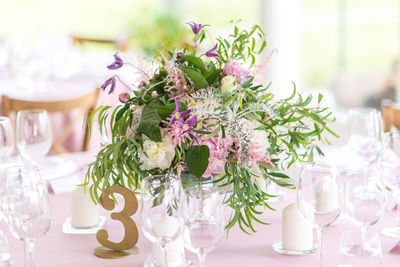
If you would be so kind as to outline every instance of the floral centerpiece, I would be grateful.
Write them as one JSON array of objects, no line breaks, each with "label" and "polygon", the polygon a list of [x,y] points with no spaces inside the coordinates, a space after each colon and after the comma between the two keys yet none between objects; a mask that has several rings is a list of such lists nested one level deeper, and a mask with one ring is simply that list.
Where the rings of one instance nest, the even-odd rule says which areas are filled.
[{"label": "floral centerpiece", "polygon": [[[257,84],[254,80],[257,71],[256,58],[266,47],[263,30],[256,25],[249,30],[239,29],[236,25],[232,34],[227,38],[219,38],[205,50],[206,25],[189,23],[194,35],[192,44],[187,44],[185,49],[156,54],[155,60],[159,63],[153,74],[143,73],[143,79],[139,86],[130,92],[119,94],[119,105],[115,108],[101,106],[90,115],[89,122],[96,116],[100,125],[100,131],[108,130],[111,134],[111,142],[103,146],[94,162],[90,164],[86,178],[86,184],[91,184],[91,193],[94,200],[99,201],[99,194],[108,186],[117,184],[136,190],[143,178],[150,175],[171,173],[180,176],[183,170],[188,170],[199,179],[211,178],[231,187],[225,202],[232,210],[232,215],[226,228],[229,229],[237,223],[244,232],[255,232],[254,222],[265,223],[258,218],[265,208],[272,209],[267,202],[272,196],[267,193],[266,180],[279,185],[293,187],[290,179],[283,171],[298,162],[306,162],[312,159],[314,151],[323,152],[312,142],[323,139],[324,130],[334,134],[327,126],[327,122],[333,118],[327,108],[320,106],[322,95],[318,96],[318,105],[311,105],[312,95],[305,97],[295,91],[288,99],[275,99],[268,85]],[[111,94],[114,90],[119,77],[115,76],[107,80],[101,88]],[[112,70],[122,68],[127,64],[115,53],[115,61],[107,67]],[[206,52],[200,53],[201,48]]]}]

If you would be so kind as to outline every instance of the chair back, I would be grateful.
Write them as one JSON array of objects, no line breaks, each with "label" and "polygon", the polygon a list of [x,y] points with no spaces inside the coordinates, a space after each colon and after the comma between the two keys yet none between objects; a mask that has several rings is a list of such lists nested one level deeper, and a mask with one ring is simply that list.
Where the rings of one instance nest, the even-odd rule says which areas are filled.
[{"label": "chair back", "polygon": [[382,107],[382,111],[384,126],[384,132],[388,132],[393,126],[399,130],[400,130],[400,105],[395,103],[393,103],[390,101],[382,101],[381,105]]},{"label": "chair back", "polygon": [[[77,98],[58,101],[34,101],[17,99],[9,97],[5,95],[2,96],[2,110],[4,115],[9,117],[12,113],[27,109],[45,109],[49,113],[69,113],[77,109],[81,109],[85,113],[84,118],[85,118],[84,129],[84,137],[82,151],[88,151],[89,147],[90,135],[86,122],[89,113],[96,108],[98,98],[100,90],[98,88],[86,95]],[[60,135],[53,139],[52,149],[55,153],[60,154],[69,152],[63,145],[64,141],[72,134],[77,119],[73,119],[65,126]]]}]

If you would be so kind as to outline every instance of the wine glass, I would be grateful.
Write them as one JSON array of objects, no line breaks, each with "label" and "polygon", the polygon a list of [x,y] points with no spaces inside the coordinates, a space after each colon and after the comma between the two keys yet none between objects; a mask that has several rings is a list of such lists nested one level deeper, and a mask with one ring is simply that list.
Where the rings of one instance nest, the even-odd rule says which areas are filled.
[{"label": "wine glass", "polygon": [[383,123],[380,111],[372,108],[354,108],[349,110],[348,129],[348,138],[350,147],[360,156],[366,161],[367,165],[377,161],[382,156],[384,151],[383,128]]},{"label": "wine glass", "polygon": [[31,160],[37,160],[46,156],[50,149],[52,144],[52,141],[50,125],[48,115],[46,110],[38,109],[34,109],[30,110],[22,110],[17,113],[16,138],[17,147],[23,158]]},{"label": "wine glass", "polygon": [[217,243],[223,235],[225,223],[224,218],[224,211],[223,198],[227,188],[214,185],[212,181],[204,179],[189,183],[184,184],[184,198],[182,204],[182,216],[184,217],[186,229],[184,235],[184,240],[186,248],[192,252],[198,254],[199,264],[200,267],[205,267],[205,262],[206,254],[213,250]]},{"label": "wine glass", "polygon": [[[359,230],[348,230],[343,233],[340,244],[339,255],[339,262],[338,267],[346,267],[350,266],[355,267],[382,267],[382,251],[379,236],[377,233],[370,233],[365,237],[368,239],[363,239],[361,234]],[[359,252],[360,248],[364,248],[369,252],[363,255],[359,255],[358,250]]]},{"label": "wine glass", "polygon": [[0,116],[0,160],[2,161],[7,160],[7,156],[8,157],[12,154],[14,147],[13,133],[12,130],[10,120],[8,117]]},{"label": "wine glass", "polygon": [[[165,267],[171,265],[178,265],[183,263],[184,259],[183,255],[173,255],[173,257],[168,255],[168,246],[178,239],[181,235],[183,231],[183,221],[179,213],[181,193],[182,195],[181,186],[178,177],[171,175],[154,175],[146,178],[142,181],[141,198],[141,209],[142,229],[146,237],[152,242],[160,245],[161,254],[163,259],[156,263],[157,264]],[[154,255],[156,259],[157,262],[157,255]]]},{"label": "wine glass", "polygon": [[340,215],[342,208],[342,189],[338,173],[335,168],[329,165],[320,163],[313,163],[302,167],[297,192],[297,208],[307,221],[309,221],[317,231],[318,235],[319,247],[320,253],[318,266],[323,266],[322,253],[322,241],[323,231],[326,227],[334,222]]},{"label": "wine glass", "polygon": [[[373,224],[377,223],[383,214],[384,210],[385,194],[385,189],[382,180],[382,169],[378,166],[369,166],[349,173],[347,177],[345,194],[346,204],[345,209],[350,218],[357,224],[361,226],[363,237],[366,237],[368,229]],[[360,253],[364,253],[361,250]]]},{"label": "wine glass", "polygon": [[8,219],[8,225],[11,232],[15,238],[22,240],[25,244],[25,266],[31,267],[35,266],[34,255],[34,249],[36,240],[48,232],[51,224],[51,209],[49,196],[47,190],[47,185],[41,181],[39,172],[36,166],[29,164],[22,164],[8,167],[4,170],[2,179],[5,191],[6,192],[2,200],[7,203],[6,210],[6,215]]},{"label": "wine glass", "polygon": [[390,150],[386,151],[388,155],[382,163],[384,172],[383,180],[385,185],[393,192],[396,198],[397,202],[397,224],[395,227],[387,228],[382,229],[381,233],[387,237],[400,238],[400,161],[400,131],[396,130],[392,130],[392,131],[384,134],[386,143],[387,143]]}]

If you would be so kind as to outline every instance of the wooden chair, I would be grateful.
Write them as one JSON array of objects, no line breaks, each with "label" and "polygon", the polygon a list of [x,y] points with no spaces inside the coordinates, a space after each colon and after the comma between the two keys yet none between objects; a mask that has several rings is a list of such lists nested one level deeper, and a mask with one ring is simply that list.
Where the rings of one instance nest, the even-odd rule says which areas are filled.
[{"label": "wooden chair", "polygon": [[384,100],[381,104],[382,108],[382,112],[384,125],[384,132],[386,132],[390,131],[391,127],[393,126],[400,130],[400,105],[398,104],[392,103],[394,102]]},{"label": "wooden chair", "polygon": [[[85,123],[89,113],[95,109],[100,91],[97,87],[97,89],[86,95],[77,98],[59,101],[31,101],[16,99],[3,95],[2,98],[2,110],[4,115],[10,117],[11,113],[26,109],[45,109],[49,113],[68,113],[77,109],[82,109],[85,114]],[[53,140],[52,149],[56,154],[68,153],[68,150],[61,144],[72,134],[77,118],[70,121],[65,127],[59,136]],[[83,151],[88,151],[89,147],[90,136],[87,125],[85,124],[83,147],[82,148]]]},{"label": "wooden chair", "polygon": [[87,37],[83,36],[71,35],[72,40],[74,45],[78,45],[82,46],[85,44],[90,43],[95,44],[110,45],[115,49],[118,51],[122,51],[122,52],[127,50],[131,36],[129,35],[122,35],[119,37],[115,39],[104,39]]}]

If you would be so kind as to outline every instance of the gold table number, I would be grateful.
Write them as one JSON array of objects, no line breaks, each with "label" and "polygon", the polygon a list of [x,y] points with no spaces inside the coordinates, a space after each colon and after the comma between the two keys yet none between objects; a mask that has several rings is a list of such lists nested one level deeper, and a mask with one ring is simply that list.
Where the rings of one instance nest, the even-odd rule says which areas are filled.
[{"label": "gold table number", "polygon": [[103,208],[110,211],[115,208],[115,203],[111,196],[111,195],[116,193],[123,196],[125,203],[123,209],[119,212],[115,212],[111,213],[111,219],[120,221],[123,224],[125,232],[124,233],[124,237],[121,242],[117,243],[113,242],[108,239],[109,237],[107,230],[103,229],[99,230],[96,235],[97,240],[102,246],[96,248],[94,252],[96,256],[103,258],[119,258],[137,254],[139,249],[135,246],[138,240],[138,229],[136,223],[130,217],[135,214],[138,208],[138,202],[134,193],[125,187],[119,186],[109,186],[103,193],[100,198],[100,202]]}]

